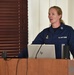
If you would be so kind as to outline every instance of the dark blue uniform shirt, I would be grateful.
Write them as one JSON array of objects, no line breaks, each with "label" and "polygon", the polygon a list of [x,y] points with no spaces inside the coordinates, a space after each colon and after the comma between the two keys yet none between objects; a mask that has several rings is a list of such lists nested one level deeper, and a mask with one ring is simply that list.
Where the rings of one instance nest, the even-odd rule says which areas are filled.
[{"label": "dark blue uniform shirt", "polygon": [[61,25],[54,33],[54,30],[51,25],[50,27],[45,29],[41,32],[40,32],[32,43],[33,44],[55,44],[56,58],[61,58],[61,54],[62,44],[69,45],[70,46],[70,50],[74,58],[74,32],[72,28],[72,27],[62,24]]},{"label": "dark blue uniform shirt", "polygon": [[[49,28],[47,28],[40,32],[32,43],[33,44],[55,44],[56,58],[59,58],[57,59],[61,58],[61,50],[62,44],[69,45],[70,46],[70,50],[74,58],[74,30],[72,29],[73,28],[64,24],[61,24],[59,28],[54,32],[54,30],[51,25]],[[28,56],[28,52],[27,48],[23,50],[19,55],[19,57],[23,57],[27,58]]]}]

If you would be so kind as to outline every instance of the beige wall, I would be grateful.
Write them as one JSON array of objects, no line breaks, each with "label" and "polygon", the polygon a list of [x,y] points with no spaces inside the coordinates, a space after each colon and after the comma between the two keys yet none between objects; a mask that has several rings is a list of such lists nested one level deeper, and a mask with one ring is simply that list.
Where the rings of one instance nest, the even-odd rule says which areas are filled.
[{"label": "beige wall", "polygon": [[69,0],[69,5],[68,8],[69,6],[68,10],[69,8],[68,13],[69,13],[68,16],[68,21],[69,25],[73,27],[74,29],[74,0],[70,0],[72,1]]},{"label": "beige wall", "polygon": [[48,13],[49,4],[49,0],[28,0],[28,24],[29,32],[29,36],[28,34],[29,38],[28,37],[29,41],[29,44],[31,44],[31,43],[39,32],[44,29],[44,28],[49,26]]}]

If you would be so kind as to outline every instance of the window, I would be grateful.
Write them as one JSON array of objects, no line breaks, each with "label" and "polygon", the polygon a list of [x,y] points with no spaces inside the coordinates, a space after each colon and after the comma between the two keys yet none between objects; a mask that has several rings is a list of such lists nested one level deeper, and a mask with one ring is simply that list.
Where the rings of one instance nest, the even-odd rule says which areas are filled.
[{"label": "window", "polygon": [[8,56],[10,57],[17,56],[21,49],[22,50],[27,46],[28,40],[28,26],[27,11],[27,0],[0,0],[0,58],[1,56],[3,51],[6,51]]}]

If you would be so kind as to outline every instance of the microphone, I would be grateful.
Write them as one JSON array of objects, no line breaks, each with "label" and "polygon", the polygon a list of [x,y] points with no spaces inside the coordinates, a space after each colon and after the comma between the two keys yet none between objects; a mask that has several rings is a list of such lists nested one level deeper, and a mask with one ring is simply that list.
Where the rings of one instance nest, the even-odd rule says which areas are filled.
[{"label": "microphone", "polygon": [[70,57],[69,46],[68,45],[64,45],[63,48],[63,59],[70,59]]},{"label": "microphone", "polygon": [[4,58],[4,60],[7,60],[7,53],[8,52],[4,51],[2,53],[2,58]]},{"label": "microphone", "polygon": [[37,51],[35,58],[37,58],[37,56],[43,44],[42,43]]}]

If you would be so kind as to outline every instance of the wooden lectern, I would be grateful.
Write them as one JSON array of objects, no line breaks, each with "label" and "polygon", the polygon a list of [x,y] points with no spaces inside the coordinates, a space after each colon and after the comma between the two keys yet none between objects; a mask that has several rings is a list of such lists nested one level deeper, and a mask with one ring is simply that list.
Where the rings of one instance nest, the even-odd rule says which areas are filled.
[{"label": "wooden lectern", "polygon": [[0,61],[0,75],[74,75],[74,60],[60,59],[12,59],[14,58],[10,59],[10,58],[6,60],[5,60],[1,58]]}]

